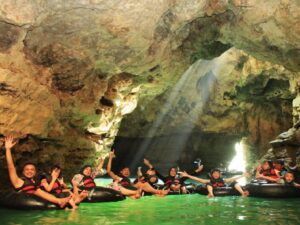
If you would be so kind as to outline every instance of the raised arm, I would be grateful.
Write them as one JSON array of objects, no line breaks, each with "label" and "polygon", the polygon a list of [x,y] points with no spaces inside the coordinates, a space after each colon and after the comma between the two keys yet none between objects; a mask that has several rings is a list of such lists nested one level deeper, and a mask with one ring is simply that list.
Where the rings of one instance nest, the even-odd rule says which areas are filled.
[{"label": "raised arm", "polygon": [[203,170],[204,166],[205,165],[199,164],[198,164],[197,169],[194,171],[196,175],[197,174],[199,173]]},{"label": "raised arm", "polygon": [[143,175],[142,170],[141,172],[141,167],[138,167],[137,172],[137,179],[141,178]]},{"label": "raised arm", "polygon": [[5,141],[6,157],[8,169],[10,180],[14,188],[18,188],[22,186],[24,183],[24,181],[18,177],[15,166],[13,160],[11,152],[12,147],[15,146],[16,142],[13,137],[14,136],[7,136],[6,138],[5,136]]},{"label": "raised arm", "polygon": [[[189,174],[190,175],[195,176],[199,174],[203,169],[204,166],[199,163],[198,163],[197,167],[194,171]],[[186,177],[181,177],[181,181],[184,182],[188,179],[190,178]]]},{"label": "raised arm", "polygon": [[99,160],[99,163],[94,172],[92,175],[93,178],[95,178],[101,170],[103,167],[104,161],[101,157]]},{"label": "raised arm", "polygon": [[262,175],[260,172],[261,166],[258,166],[256,171],[256,175],[255,178],[258,179],[262,179],[267,180],[273,182],[278,182],[279,180],[279,178],[274,178]]},{"label": "raised arm", "polygon": [[204,179],[189,175],[188,173],[184,171],[185,172],[181,172],[181,176],[183,177],[187,177],[186,178],[194,180],[204,184],[206,184],[210,182],[210,180]]},{"label": "raised arm", "polygon": [[230,183],[244,177],[249,177],[250,175],[250,173],[246,173],[248,172],[241,174],[243,175],[239,175],[229,178],[225,178],[224,181],[226,183]]},{"label": "raised arm", "polygon": [[48,183],[47,179],[43,179],[41,182],[41,184],[45,189],[46,191],[50,192],[53,188],[55,182],[58,177],[60,172],[58,171],[60,170],[54,169],[51,174],[52,179],[50,183]]},{"label": "raised arm", "polygon": [[153,166],[148,159],[144,158],[143,163],[144,161],[144,165],[146,165],[149,169],[153,169],[154,167]]},{"label": "raised arm", "polygon": [[117,181],[121,181],[122,179],[122,178],[118,176],[113,172],[111,171],[112,159],[115,157],[114,150],[109,153],[109,158],[107,166],[107,173],[113,180]]},{"label": "raised arm", "polygon": [[281,179],[279,178],[274,178],[262,175],[263,174],[258,174],[257,176],[256,174],[256,179],[262,179],[267,180],[273,182],[277,182]]}]

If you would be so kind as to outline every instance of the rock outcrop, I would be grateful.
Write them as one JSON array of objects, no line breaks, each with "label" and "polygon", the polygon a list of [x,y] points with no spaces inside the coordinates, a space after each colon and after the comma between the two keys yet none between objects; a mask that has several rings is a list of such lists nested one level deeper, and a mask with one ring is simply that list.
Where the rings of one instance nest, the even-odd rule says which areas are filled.
[{"label": "rock outcrop", "polygon": [[[281,66],[258,60],[240,50],[230,49],[217,58],[210,61],[206,60],[201,60],[197,62],[186,72],[175,86],[159,97],[146,103],[141,101],[136,111],[124,119],[119,134],[124,137],[149,137],[195,132],[204,133],[221,133],[243,137],[247,137],[250,144],[262,154],[269,148],[269,141],[286,129],[292,126],[292,102],[295,95],[295,83],[299,73],[289,71]],[[134,129],[129,129],[133,121],[136,125]]]},{"label": "rock outcrop", "polygon": [[[258,138],[264,142],[279,130],[287,126],[289,118],[289,105],[294,91],[290,80],[298,75],[300,58],[299,2],[295,0],[268,1],[244,0],[217,1],[179,0],[140,1],[90,0],[43,1],[29,0],[8,1],[0,0],[0,136],[12,133],[21,140],[16,149],[16,161],[19,166],[23,161],[32,160],[38,162],[40,166],[59,162],[72,172],[85,162],[94,162],[97,157],[103,157],[110,148],[118,131],[122,118],[140,104],[139,113],[149,103],[154,108],[162,107],[159,99],[164,98],[190,65],[204,63],[198,59],[211,60],[233,47],[244,51],[234,64],[242,69],[230,69],[233,73],[221,72],[218,80],[212,72],[197,78],[192,76],[197,85],[181,99],[178,115],[191,115],[189,122],[206,131],[220,132],[225,129],[231,132],[249,132],[253,139]],[[156,114],[150,113],[131,121],[131,131],[140,130],[140,125],[154,121]],[[275,103],[253,104],[258,99],[279,99],[278,108],[272,109]],[[200,102],[193,105],[186,101],[195,90]],[[220,84],[221,92],[205,87],[217,80]],[[248,117],[242,121],[240,109],[249,112]],[[250,71],[241,75],[242,80],[238,80],[239,73],[246,68]],[[169,129],[181,124],[179,120],[173,123]],[[206,91],[216,94],[206,99]],[[273,90],[273,86],[279,87],[279,94]],[[229,126],[228,120],[235,121]],[[196,117],[201,111],[201,118]],[[247,123],[249,128],[245,129]]]}]

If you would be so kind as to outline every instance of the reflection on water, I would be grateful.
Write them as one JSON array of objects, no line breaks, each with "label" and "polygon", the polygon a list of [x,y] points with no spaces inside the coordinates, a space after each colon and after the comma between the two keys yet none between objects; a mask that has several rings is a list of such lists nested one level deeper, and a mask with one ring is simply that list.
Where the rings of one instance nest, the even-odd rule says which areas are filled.
[{"label": "reflection on water", "polygon": [[131,224],[131,225],[140,224],[146,225],[151,224],[164,224],[162,225],[175,224],[245,224],[249,225],[253,224],[257,225],[262,224],[300,224],[300,199],[265,199],[253,198],[231,197],[222,197],[209,199],[205,196],[194,194],[196,195],[176,196],[169,196],[165,198],[155,197],[148,197],[138,200],[132,200],[128,199],[122,202],[108,203],[81,204],[80,209],[76,211],[18,211],[14,210],[0,209],[0,217],[1,225],[8,224],[12,225],[23,224],[49,224],[53,225],[60,224],[81,224],[92,225]]}]

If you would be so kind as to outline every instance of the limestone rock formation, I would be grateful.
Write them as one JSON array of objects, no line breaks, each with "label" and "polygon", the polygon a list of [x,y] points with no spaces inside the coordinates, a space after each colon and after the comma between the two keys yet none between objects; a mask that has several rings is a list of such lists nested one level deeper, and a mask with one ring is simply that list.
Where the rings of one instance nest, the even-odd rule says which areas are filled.
[{"label": "limestone rock formation", "polygon": [[283,159],[288,163],[296,164],[299,169],[300,161],[300,122],[299,118],[300,114],[299,107],[299,86],[297,86],[298,92],[297,96],[293,101],[293,116],[294,126],[287,131],[282,133],[273,140],[270,143],[272,147],[268,152],[266,156],[267,159]]},{"label": "limestone rock formation", "polygon": [[[222,92],[214,96],[218,102],[207,102],[209,108],[200,110],[203,119],[197,119],[199,107],[205,103],[205,92],[202,86],[209,85],[215,80],[215,74],[209,73],[201,80],[190,77],[197,82],[196,94],[202,99],[193,106],[178,108],[180,116],[193,115],[189,121],[204,130],[218,132],[225,129],[244,132],[246,122],[251,128],[251,133],[256,132],[266,136],[253,135],[254,139],[259,137],[265,141],[283,127],[286,129],[287,121],[278,120],[277,109],[272,111],[273,123],[269,124],[270,119],[265,111],[269,109],[269,105],[248,103],[238,107],[234,105],[238,101],[242,102],[251,95],[257,93],[266,99],[279,98],[271,87],[279,85],[281,91],[279,105],[291,100],[292,84],[288,80],[300,71],[300,59],[299,0],[266,1],[248,0],[206,0],[202,1],[194,0],[129,0],[125,1],[107,0],[51,0],[47,1],[29,0],[0,0],[0,136],[12,133],[21,140],[16,149],[17,164],[30,160],[37,162],[41,165],[60,163],[69,171],[73,171],[84,162],[95,162],[98,156],[104,156],[111,146],[117,133],[123,116],[132,112],[139,103],[141,108],[151,103],[153,107],[161,107],[161,103],[154,98],[164,98],[171,89],[190,65],[200,59],[213,59],[232,47],[245,51],[246,59],[264,66],[248,65],[249,72],[240,75],[247,83],[235,85],[239,74],[240,69],[232,73],[221,72],[221,88],[230,87],[228,93]],[[156,115],[149,110],[148,119],[131,120],[131,130],[139,129],[139,125],[133,122],[141,124],[153,121]],[[242,121],[240,110],[250,109],[252,116],[248,116],[248,122]],[[281,116],[285,116],[289,113],[288,106],[279,106],[283,111]],[[244,60],[241,56],[235,66],[241,66],[245,71]],[[255,90],[251,90],[252,85],[247,82],[257,82],[259,86]],[[191,104],[184,99],[189,97],[189,93],[181,101],[180,105]],[[238,121],[229,126],[225,119]],[[206,89],[214,94],[218,91]],[[265,71],[264,76],[257,76]],[[178,124],[173,123],[170,128]]]},{"label": "limestone rock formation", "polygon": [[[136,111],[127,117],[123,121],[119,135],[127,137],[147,136],[149,137],[178,133],[187,133],[196,132],[237,134],[241,137],[248,137],[250,143],[262,152],[267,151],[269,141],[285,129],[287,129],[292,126],[292,101],[295,96],[295,89],[294,84],[297,79],[298,73],[287,70],[281,66],[257,60],[244,52],[236,49],[230,49],[219,57],[210,61],[206,60],[201,60],[197,62],[186,72],[175,86],[162,95],[151,101],[145,104],[141,102]],[[137,124],[135,129],[130,129],[130,125],[133,121]]]}]

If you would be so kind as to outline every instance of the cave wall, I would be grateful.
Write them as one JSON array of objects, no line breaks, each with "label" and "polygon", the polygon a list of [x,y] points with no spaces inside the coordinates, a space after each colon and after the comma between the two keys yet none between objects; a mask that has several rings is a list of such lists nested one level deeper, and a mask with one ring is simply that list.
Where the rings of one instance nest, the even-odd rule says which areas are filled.
[{"label": "cave wall", "polygon": [[[243,50],[247,60],[246,65],[243,58],[234,58],[232,63],[228,61],[230,71],[233,64],[240,69],[230,75],[222,75],[223,85],[219,94],[216,89],[208,90],[215,94],[205,109],[198,108],[205,103],[201,83],[210,84],[215,78],[209,76],[199,82],[199,77],[191,76],[192,81],[199,87],[190,87],[191,92],[176,99],[181,101],[175,112],[169,115],[168,125],[156,134],[170,135],[169,129],[182,128],[189,133],[192,128],[198,127],[200,132],[246,133],[257,146],[261,146],[278,131],[289,126],[290,97],[284,97],[288,88],[293,95],[294,76],[299,76],[299,10],[299,1],[295,0],[268,1],[246,0],[217,1],[179,0],[140,1],[134,0],[123,1],[107,0],[53,0],[47,1],[25,0],[12,1],[0,0],[0,142],[7,134],[12,134],[21,141],[15,148],[14,154],[18,167],[25,161],[35,161],[41,166],[53,163],[60,163],[70,173],[84,163],[95,163],[98,157],[105,157],[111,147],[118,132],[122,118],[133,111],[140,104],[136,112],[123,123],[120,135],[125,137],[150,136],[146,134],[159,111],[153,109],[160,109],[173,86],[182,78],[185,71],[194,63],[201,63],[203,59],[212,60],[233,47]],[[263,72],[266,79],[258,80],[260,86],[249,92],[247,83]],[[269,105],[253,103],[253,91],[267,99]],[[278,97],[272,89],[273,84],[281,86]],[[191,107],[186,100],[194,96],[198,99]],[[4,153],[0,151],[1,168],[5,169]],[[176,119],[178,114],[187,119],[187,123],[181,124],[182,119]],[[240,95],[251,99],[239,99]],[[271,100],[279,98],[279,103]],[[199,111],[203,115],[198,119]],[[225,88],[230,90],[225,94]]]},{"label": "cave wall", "polygon": [[[292,126],[292,102],[296,95],[296,82],[298,78],[298,73],[290,71],[281,66],[258,60],[242,51],[232,48],[213,60],[199,60],[191,66],[175,86],[153,100],[146,102],[141,101],[136,110],[123,119],[118,135],[125,137],[154,137],[167,134],[196,131],[215,134],[222,133],[229,135],[237,134],[246,138],[253,149],[257,149],[258,156],[262,156],[270,148],[269,141],[273,139],[279,134]],[[130,129],[134,122],[134,129]]]}]

